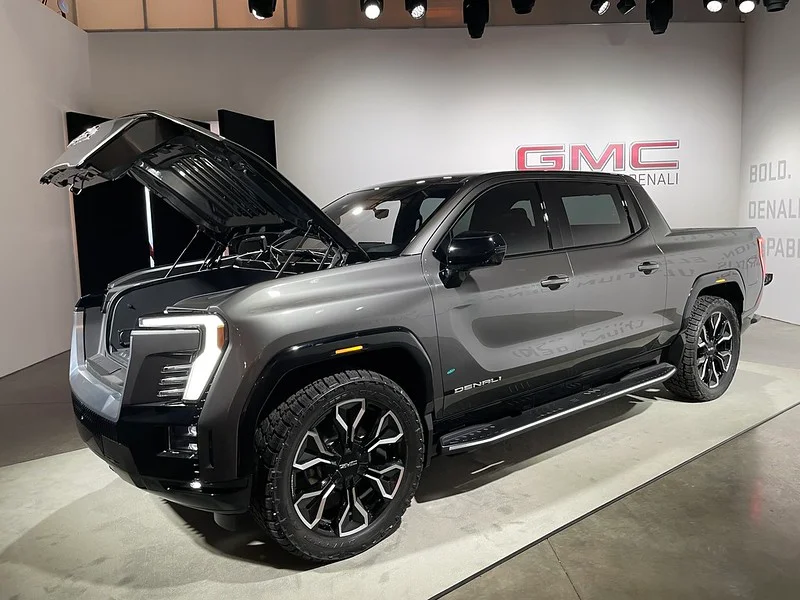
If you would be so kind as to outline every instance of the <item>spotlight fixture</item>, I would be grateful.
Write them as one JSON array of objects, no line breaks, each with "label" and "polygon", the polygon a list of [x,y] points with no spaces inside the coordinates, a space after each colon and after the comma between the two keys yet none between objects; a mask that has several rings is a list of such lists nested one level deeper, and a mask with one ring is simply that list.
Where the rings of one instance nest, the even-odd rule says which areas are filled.
[{"label": "spotlight fixture", "polygon": [[758,0],[736,0],[737,6],[740,12],[744,14],[752,13],[758,3]]},{"label": "spotlight fixture", "polygon": [[464,0],[463,5],[463,14],[464,20],[471,38],[476,39],[481,38],[489,19],[489,0]]},{"label": "spotlight fixture", "polygon": [[635,9],[636,5],[636,0],[619,0],[618,5],[617,3],[617,8],[621,14],[626,15]]},{"label": "spotlight fixture", "polygon": [[592,0],[590,5],[591,9],[599,15],[604,15],[609,9],[611,4],[610,0]]},{"label": "spotlight fixture", "polygon": [[277,0],[248,0],[248,7],[250,12],[256,19],[263,20],[272,17],[275,11]]},{"label": "spotlight fixture", "polygon": [[427,0],[405,0],[406,11],[410,14],[412,18],[417,19],[423,18],[427,11]]},{"label": "spotlight fixture", "polygon": [[651,30],[654,34],[659,35],[665,33],[668,27],[669,23],[673,16],[673,0],[647,0],[646,7],[646,18],[650,24]]},{"label": "spotlight fixture", "polygon": [[724,4],[728,0],[704,0],[705,7],[709,12],[716,13],[722,10]]},{"label": "spotlight fixture", "polygon": [[376,19],[381,15],[383,8],[383,0],[360,0],[361,5],[361,9],[364,14],[368,19],[372,20]]},{"label": "spotlight fixture", "polygon": [[788,4],[788,0],[764,0],[764,2],[767,12],[775,12],[784,10]]},{"label": "spotlight fixture", "polygon": [[516,14],[530,14],[535,4],[535,0],[511,0],[512,5],[513,9]]}]

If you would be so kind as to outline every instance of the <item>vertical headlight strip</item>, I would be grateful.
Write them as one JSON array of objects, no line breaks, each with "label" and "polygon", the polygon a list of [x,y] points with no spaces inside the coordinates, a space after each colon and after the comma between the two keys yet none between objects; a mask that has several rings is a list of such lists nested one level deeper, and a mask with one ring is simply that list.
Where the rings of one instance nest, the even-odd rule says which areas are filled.
[{"label": "vertical headlight strip", "polygon": [[189,402],[198,402],[202,398],[219,363],[225,346],[225,323],[219,316],[211,314],[193,314],[189,315],[171,315],[139,318],[139,327],[150,329],[199,328],[202,333],[201,347],[198,354],[192,362],[182,400]]}]

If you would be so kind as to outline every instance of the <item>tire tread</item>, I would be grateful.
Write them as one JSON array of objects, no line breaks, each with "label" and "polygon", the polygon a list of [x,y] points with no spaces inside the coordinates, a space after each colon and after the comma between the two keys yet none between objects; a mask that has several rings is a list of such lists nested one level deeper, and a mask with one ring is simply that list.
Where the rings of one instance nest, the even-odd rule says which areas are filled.
[{"label": "tire tread", "polygon": [[[363,552],[366,548],[316,554],[298,545],[291,529],[276,509],[278,500],[275,483],[278,479],[277,463],[279,453],[290,440],[290,435],[305,413],[326,395],[345,384],[368,382],[386,387],[405,398],[412,410],[416,410],[405,391],[396,383],[383,375],[368,369],[348,370],[318,379],[293,394],[266,416],[258,426],[255,436],[255,449],[259,468],[267,468],[265,490],[254,489],[251,512],[256,521],[281,548],[294,555],[315,562],[328,562],[345,559]],[[424,451],[420,451],[417,465],[408,465],[407,472],[413,473],[412,493],[405,499],[402,508],[394,519],[369,546],[374,546],[398,528],[403,514],[410,504],[419,482],[424,462]],[[419,422],[417,431],[408,432],[422,442],[422,431]]]},{"label": "tire tread", "polygon": [[683,333],[684,337],[684,349],[678,362],[675,366],[677,370],[675,374],[664,383],[667,390],[684,399],[697,402],[701,402],[710,399],[705,389],[701,387],[695,374],[697,363],[695,348],[699,339],[701,329],[710,308],[714,306],[727,309],[733,315],[737,314],[733,306],[723,298],[711,295],[697,297],[687,321],[687,325]]}]

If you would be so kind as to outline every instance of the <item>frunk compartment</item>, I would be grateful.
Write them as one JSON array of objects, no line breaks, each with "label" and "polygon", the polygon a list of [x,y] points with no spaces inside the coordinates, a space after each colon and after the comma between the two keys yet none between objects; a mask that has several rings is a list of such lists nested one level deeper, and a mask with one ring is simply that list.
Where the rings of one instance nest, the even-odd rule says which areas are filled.
[{"label": "frunk compartment", "polygon": [[[239,268],[231,266],[146,281],[120,292],[112,299],[108,310],[110,314],[107,330],[107,340],[111,352],[124,354],[130,343],[130,332],[137,327],[139,318],[145,315],[161,313],[168,307],[190,298],[238,288],[269,280],[275,278],[275,273],[271,271]],[[213,304],[214,298],[209,298],[209,305]]]}]

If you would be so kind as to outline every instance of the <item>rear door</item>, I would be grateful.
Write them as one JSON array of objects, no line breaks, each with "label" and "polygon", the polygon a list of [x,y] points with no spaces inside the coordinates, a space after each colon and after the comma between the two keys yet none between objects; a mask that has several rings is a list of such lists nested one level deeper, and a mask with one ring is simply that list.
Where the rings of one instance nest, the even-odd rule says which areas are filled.
[{"label": "rear door", "polygon": [[665,259],[627,186],[609,182],[567,180],[541,182],[540,186],[550,218],[559,228],[574,273],[573,286],[575,329],[575,371],[581,378],[599,380],[614,377],[614,369],[626,370],[652,357],[652,352],[662,346],[665,322],[666,270]]},{"label": "rear door", "polygon": [[439,242],[439,248],[453,236],[464,231],[488,231],[500,233],[507,242],[507,253],[502,265],[473,270],[460,287],[446,290],[438,276],[440,265],[437,261],[426,261],[427,278],[432,281],[445,393],[445,416],[482,408],[513,397],[526,402],[533,391],[560,381],[568,371],[573,347],[573,298],[572,271],[565,251],[553,251],[553,237],[558,234],[549,230],[548,219],[535,184],[529,180],[495,184],[463,202],[454,224]]}]

